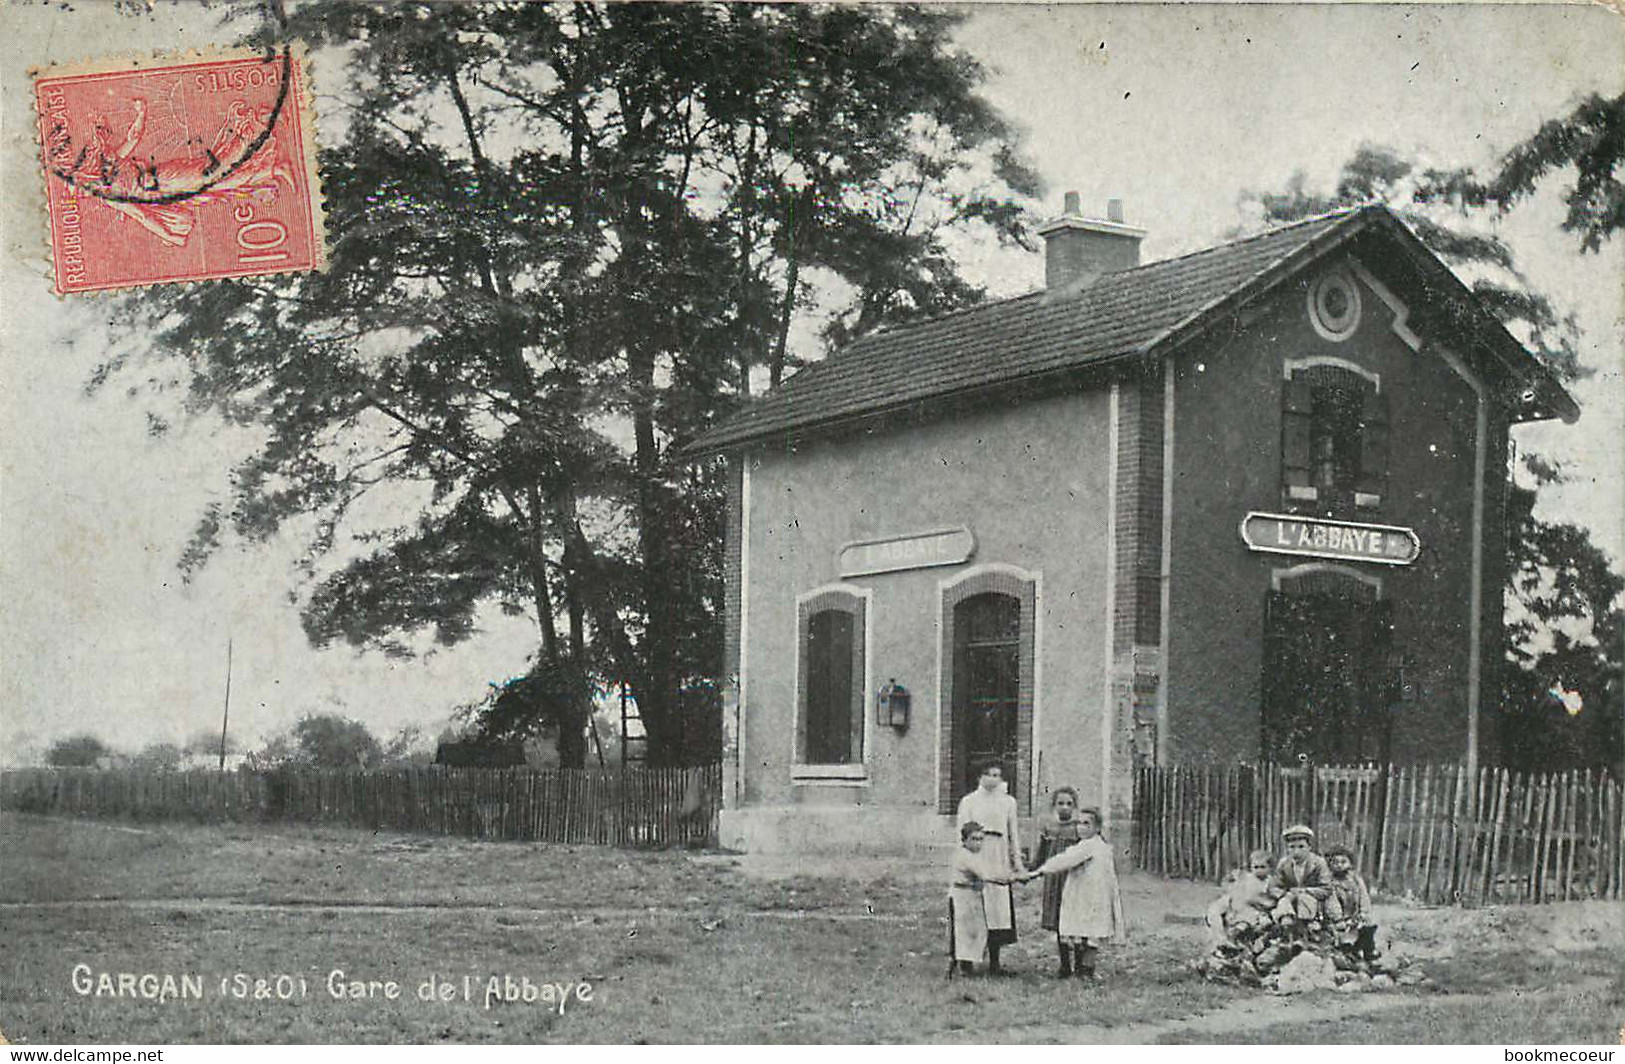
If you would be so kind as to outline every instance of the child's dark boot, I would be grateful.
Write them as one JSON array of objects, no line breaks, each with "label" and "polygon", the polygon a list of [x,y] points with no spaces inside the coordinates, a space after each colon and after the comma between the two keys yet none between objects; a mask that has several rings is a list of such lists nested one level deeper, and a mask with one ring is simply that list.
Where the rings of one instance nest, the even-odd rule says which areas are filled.
[{"label": "child's dark boot", "polygon": [[1066,978],[1073,975],[1072,947],[1065,943],[1059,943],[1058,949],[1059,955],[1059,961],[1058,978]]},{"label": "child's dark boot", "polygon": [[1099,952],[1095,947],[1085,944],[1076,947],[1075,977],[1081,980],[1091,982],[1096,979],[1096,959]]},{"label": "child's dark boot", "polygon": [[1379,954],[1376,944],[1376,926],[1366,926],[1359,929],[1355,945],[1355,949],[1361,958],[1368,961],[1376,959]]}]

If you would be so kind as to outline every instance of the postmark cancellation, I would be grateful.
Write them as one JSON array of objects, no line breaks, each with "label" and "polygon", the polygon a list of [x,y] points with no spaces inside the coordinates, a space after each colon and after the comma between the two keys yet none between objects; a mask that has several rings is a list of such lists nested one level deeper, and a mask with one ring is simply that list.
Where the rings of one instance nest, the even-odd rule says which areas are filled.
[{"label": "postmark cancellation", "polygon": [[320,269],[325,265],[323,219],[308,71],[299,45],[263,50],[244,49],[148,59],[119,58],[32,70],[55,289],[59,294]]}]

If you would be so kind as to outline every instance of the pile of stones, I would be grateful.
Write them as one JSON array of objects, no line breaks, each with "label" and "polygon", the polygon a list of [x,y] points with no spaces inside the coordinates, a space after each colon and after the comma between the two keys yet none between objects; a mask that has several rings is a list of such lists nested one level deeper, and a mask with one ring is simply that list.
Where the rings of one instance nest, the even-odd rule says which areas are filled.
[{"label": "pile of stones", "polygon": [[1318,923],[1288,927],[1272,922],[1257,928],[1240,928],[1192,966],[1208,980],[1234,983],[1278,993],[1295,993],[1323,989],[1352,992],[1390,989],[1427,982],[1427,975],[1407,958],[1392,951],[1372,957],[1361,956],[1350,944],[1340,943],[1332,930]]}]

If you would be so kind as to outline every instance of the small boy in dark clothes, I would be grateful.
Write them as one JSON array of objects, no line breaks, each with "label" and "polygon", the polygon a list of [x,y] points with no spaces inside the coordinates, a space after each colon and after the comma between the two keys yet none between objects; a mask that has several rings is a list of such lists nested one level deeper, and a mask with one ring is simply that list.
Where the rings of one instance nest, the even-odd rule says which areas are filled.
[{"label": "small boy in dark clothes", "polygon": [[1331,875],[1331,900],[1335,900],[1342,915],[1335,922],[1334,928],[1340,947],[1368,960],[1377,957],[1375,941],[1377,926],[1368,888],[1364,880],[1354,869],[1354,854],[1348,846],[1334,845],[1327,848],[1325,856]]}]

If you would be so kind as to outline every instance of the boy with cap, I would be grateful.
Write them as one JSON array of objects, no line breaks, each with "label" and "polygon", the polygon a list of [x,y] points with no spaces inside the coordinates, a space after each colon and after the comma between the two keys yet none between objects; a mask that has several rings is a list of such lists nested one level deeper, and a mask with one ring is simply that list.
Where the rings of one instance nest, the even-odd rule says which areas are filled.
[{"label": "boy with cap", "polygon": [[1332,891],[1332,875],[1326,860],[1313,850],[1314,832],[1306,825],[1298,824],[1287,828],[1282,834],[1287,853],[1278,864],[1270,882],[1270,895],[1278,900],[1272,914],[1279,926],[1289,930],[1301,923],[1311,925],[1323,919],[1341,918],[1341,906],[1333,913],[1326,910]]}]

